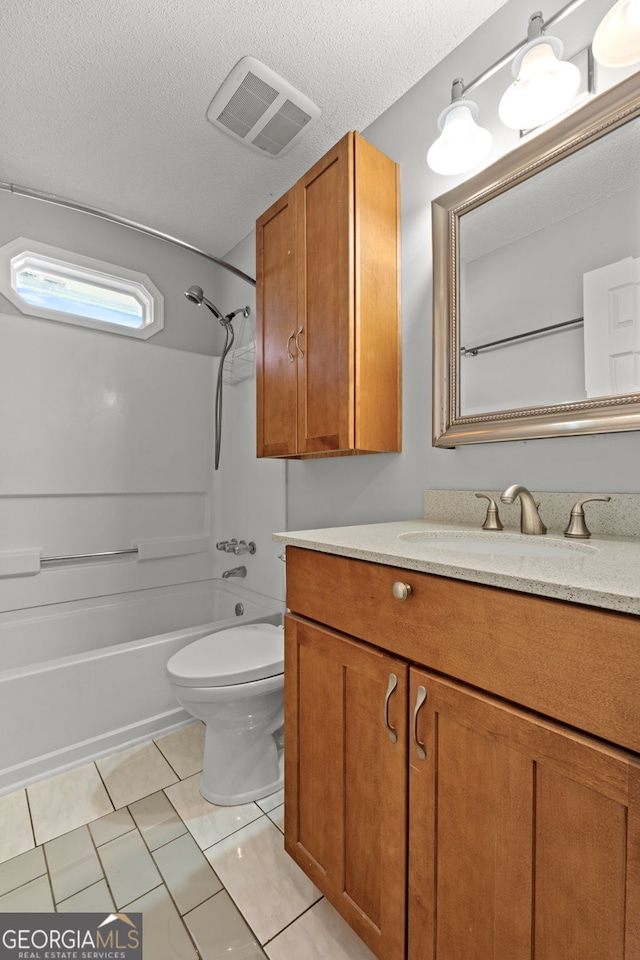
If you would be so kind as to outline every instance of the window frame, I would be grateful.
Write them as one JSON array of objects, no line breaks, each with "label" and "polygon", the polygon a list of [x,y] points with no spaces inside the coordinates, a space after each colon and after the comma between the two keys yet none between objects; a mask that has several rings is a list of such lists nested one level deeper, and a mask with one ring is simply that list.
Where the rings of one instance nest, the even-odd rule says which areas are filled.
[{"label": "window frame", "polygon": [[[164,328],[164,299],[162,294],[147,275],[127,268],[23,237],[19,237],[0,247],[0,291],[18,310],[22,315],[74,325],[137,339],[148,339]],[[18,273],[31,264],[34,269],[46,271],[106,289],[124,293],[132,297],[141,305],[144,322],[141,327],[134,327],[30,304],[16,291]]]}]

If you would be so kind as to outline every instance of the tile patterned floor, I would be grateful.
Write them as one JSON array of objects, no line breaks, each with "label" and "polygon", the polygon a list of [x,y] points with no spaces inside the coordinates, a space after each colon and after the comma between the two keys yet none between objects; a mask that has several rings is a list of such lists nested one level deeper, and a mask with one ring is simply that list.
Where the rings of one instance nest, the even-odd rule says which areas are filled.
[{"label": "tile patterned floor", "polygon": [[203,800],[197,789],[203,746],[203,724],[196,722],[163,737],[79,767],[0,798],[0,911],[127,911],[143,913],[143,947],[145,960],[219,960],[230,955],[249,960],[375,960],[372,954],[284,852],[282,837],[284,822],[283,793],[236,807],[220,807]]}]

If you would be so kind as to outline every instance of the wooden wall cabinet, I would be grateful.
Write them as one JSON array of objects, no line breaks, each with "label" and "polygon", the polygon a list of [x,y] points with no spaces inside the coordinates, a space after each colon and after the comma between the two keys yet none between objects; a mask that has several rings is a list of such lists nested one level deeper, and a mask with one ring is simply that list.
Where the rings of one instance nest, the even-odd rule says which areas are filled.
[{"label": "wooden wall cabinet", "polygon": [[302,179],[260,217],[256,225],[257,319],[257,456],[299,458],[396,451],[401,449],[401,354],[399,301],[399,194],[397,165],[352,131],[321,159]]},{"label": "wooden wall cabinet", "polygon": [[[627,702],[615,692],[635,683],[625,646],[639,632],[637,618],[288,547],[288,604],[293,612],[286,620],[286,709],[285,848],[381,960],[638,960],[640,956],[640,757],[636,753],[500,697],[507,675],[521,671],[521,658],[503,653],[524,641],[535,648],[537,627],[545,634],[544,617],[531,618],[527,600],[575,618],[574,636],[607,645],[600,657],[584,658],[579,685],[592,671],[601,681],[585,722],[588,729],[602,721],[608,731],[621,729],[616,713],[627,718]],[[439,645],[456,647],[461,634],[473,636],[479,591],[486,591],[487,605],[500,601],[507,607],[503,622],[494,616],[494,630],[504,668],[489,691],[430,669]],[[457,596],[457,615],[448,636],[428,611],[442,604],[442,593]],[[410,584],[414,591],[404,604],[392,599],[391,588],[396,579]],[[356,593],[367,610],[355,638],[339,631],[340,620],[348,630],[357,622]],[[560,673],[575,638],[555,636]],[[386,631],[393,654],[363,641],[370,629],[379,644]],[[416,663],[412,635],[424,637],[422,663]],[[636,709],[627,737],[634,740],[640,727]],[[332,627],[317,622],[321,603]],[[386,608],[395,619],[395,631],[383,617]],[[519,601],[525,602],[525,617],[517,622]],[[323,590],[338,599],[327,606]],[[405,636],[411,653],[401,656]],[[440,635],[430,643],[436,623]],[[603,704],[610,714],[601,719]]]}]

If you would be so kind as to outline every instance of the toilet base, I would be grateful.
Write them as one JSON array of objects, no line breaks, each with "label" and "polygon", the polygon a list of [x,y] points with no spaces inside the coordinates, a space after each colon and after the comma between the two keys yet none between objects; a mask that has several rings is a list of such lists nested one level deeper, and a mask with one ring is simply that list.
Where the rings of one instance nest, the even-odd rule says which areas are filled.
[{"label": "toilet base", "polygon": [[[283,781],[283,715],[282,690],[276,692],[262,702],[262,713],[258,716],[254,705],[253,724],[237,725],[236,717],[225,729],[221,722],[206,724],[203,769],[199,785],[201,795],[210,802],[225,806],[238,805],[268,796],[281,788]],[[241,702],[240,707],[244,716],[247,711],[246,704]]]},{"label": "toilet base", "polygon": [[260,785],[240,793],[228,794],[222,794],[210,788],[207,781],[212,779],[206,777],[204,770],[201,775],[199,783],[199,792],[207,801],[220,806],[229,806],[238,805],[266,798],[282,789],[284,782],[284,752],[280,751],[278,759],[278,774],[277,779],[270,783]]}]

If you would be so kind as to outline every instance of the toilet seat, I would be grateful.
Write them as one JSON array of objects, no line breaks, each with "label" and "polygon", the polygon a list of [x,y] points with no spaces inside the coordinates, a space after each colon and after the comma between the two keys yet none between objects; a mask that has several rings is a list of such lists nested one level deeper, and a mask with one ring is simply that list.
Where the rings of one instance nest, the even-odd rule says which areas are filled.
[{"label": "toilet seat", "polygon": [[264,679],[282,674],[284,670],[284,640],[282,628],[266,622],[233,627],[207,635],[193,642],[172,656],[168,661],[167,669],[170,680],[177,685],[187,687],[225,687]]}]

